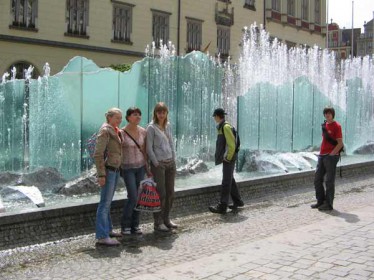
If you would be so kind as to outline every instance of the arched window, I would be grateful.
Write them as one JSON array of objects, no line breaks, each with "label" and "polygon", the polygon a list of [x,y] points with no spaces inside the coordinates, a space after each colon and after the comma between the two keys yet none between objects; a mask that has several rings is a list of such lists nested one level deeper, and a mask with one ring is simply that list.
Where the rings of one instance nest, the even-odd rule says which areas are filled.
[{"label": "arched window", "polygon": [[12,75],[12,70],[14,66],[16,69],[16,79],[25,79],[26,77],[26,72],[30,66],[33,66],[34,68],[31,77],[33,79],[37,79],[40,74],[40,73],[36,67],[30,63],[26,61],[18,61],[11,65],[7,70],[7,71],[10,75],[9,79],[10,79]]}]

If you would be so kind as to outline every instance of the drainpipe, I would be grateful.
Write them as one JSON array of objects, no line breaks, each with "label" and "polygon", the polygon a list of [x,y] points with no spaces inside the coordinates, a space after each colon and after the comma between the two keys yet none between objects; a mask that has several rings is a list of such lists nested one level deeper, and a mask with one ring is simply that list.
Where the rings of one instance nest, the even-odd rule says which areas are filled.
[{"label": "drainpipe", "polygon": [[263,27],[265,31],[266,29],[266,0],[264,0],[263,3]]},{"label": "drainpipe", "polygon": [[181,0],[178,0],[178,15],[177,32],[177,56],[181,55],[180,54],[180,26],[181,10]]}]

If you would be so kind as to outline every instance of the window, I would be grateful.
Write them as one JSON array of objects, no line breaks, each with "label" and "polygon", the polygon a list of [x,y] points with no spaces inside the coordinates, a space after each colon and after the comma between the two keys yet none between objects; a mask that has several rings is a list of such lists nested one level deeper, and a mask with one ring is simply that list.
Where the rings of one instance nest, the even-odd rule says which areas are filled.
[{"label": "window", "polygon": [[33,69],[31,77],[33,79],[37,79],[40,74],[36,67],[30,63],[25,61],[18,61],[11,65],[7,71],[8,73],[12,73],[12,70],[14,66],[16,70],[15,75],[16,80],[17,79],[25,79],[26,77],[26,73],[29,67],[33,67]]},{"label": "window", "polygon": [[308,21],[309,16],[308,15],[309,11],[308,7],[309,3],[308,4],[309,0],[302,0],[302,6],[301,15],[301,19],[305,21]]},{"label": "window", "polygon": [[230,45],[230,28],[225,26],[218,26],[217,29],[217,46],[218,52],[221,56],[226,57],[229,55]]},{"label": "window", "polygon": [[288,0],[287,5],[287,11],[288,15],[293,16],[294,18],[295,14],[295,0]]},{"label": "window", "polygon": [[36,24],[37,13],[38,7],[38,1],[36,0],[11,0],[11,8],[12,22],[12,26],[18,27],[31,28],[35,28]]},{"label": "window", "polygon": [[152,30],[153,40],[155,43],[157,48],[161,47],[160,46],[160,40],[162,40],[163,44],[167,44],[169,40],[169,19],[170,15],[171,14],[153,10]]},{"label": "window", "polygon": [[132,11],[133,5],[127,4],[114,3],[113,6],[113,41],[120,41],[128,43],[131,43],[132,21]]},{"label": "window", "polygon": [[202,42],[202,22],[204,21],[188,18],[187,19],[187,52],[190,52],[194,50],[200,50]]},{"label": "window", "polygon": [[274,10],[280,12],[280,0],[272,0],[272,10]]},{"label": "window", "polygon": [[321,14],[320,10],[321,4],[321,0],[315,0],[315,23],[317,24],[321,24]]},{"label": "window", "polygon": [[67,30],[66,34],[69,35],[87,36],[87,32],[89,13],[89,0],[67,0],[66,5],[66,12]]},{"label": "window", "polygon": [[245,2],[244,7],[252,10],[256,11],[255,4],[255,0],[245,0]]}]

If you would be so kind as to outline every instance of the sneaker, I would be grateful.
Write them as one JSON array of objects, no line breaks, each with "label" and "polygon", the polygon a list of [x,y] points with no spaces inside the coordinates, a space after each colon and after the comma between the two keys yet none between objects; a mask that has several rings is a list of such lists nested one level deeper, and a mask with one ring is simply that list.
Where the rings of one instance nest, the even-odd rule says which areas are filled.
[{"label": "sneaker", "polygon": [[313,203],[310,207],[313,209],[316,209],[323,205],[323,203],[322,202],[318,202],[314,204]]},{"label": "sneaker", "polygon": [[166,227],[168,227],[170,229],[177,229],[178,227],[178,225],[171,221],[167,221],[169,222],[165,222]]},{"label": "sneaker", "polygon": [[154,229],[156,231],[164,232],[168,232],[171,230],[164,224],[160,224],[162,225],[155,226]]},{"label": "sneaker", "polygon": [[125,236],[126,235],[131,235],[131,228],[125,228],[125,229],[121,231],[121,234]]},{"label": "sneaker", "polygon": [[113,231],[109,233],[109,236],[112,237],[122,237],[122,234],[117,232],[113,232]]},{"label": "sneaker", "polygon": [[209,210],[213,213],[222,214],[226,214],[227,210],[227,206],[223,204],[220,203],[215,206],[209,206]]},{"label": "sneaker", "polygon": [[318,207],[318,210],[323,211],[329,211],[333,210],[333,208],[330,204],[326,203],[325,203]]},{"label": "sneaker", "polygon": [[136,228],[132,228],[131,231],[132,234],[137,234],[141,235],[142,233],[141,229],[138,227],[134,227]]},{"label": "sneaker", "polygon": [[112,239],[108,237],[107,238],[99,239],[97,242],[98,245],[111,246],[116,246],[120,245],[120,242],[118,240]]},{"label": "sneaker", "polygon": [[228,206],[229,209],[235,210],[239,208],[244,207],[244,203],[245,202],[241,201],[237,203],[233,203],[233,204]]}]

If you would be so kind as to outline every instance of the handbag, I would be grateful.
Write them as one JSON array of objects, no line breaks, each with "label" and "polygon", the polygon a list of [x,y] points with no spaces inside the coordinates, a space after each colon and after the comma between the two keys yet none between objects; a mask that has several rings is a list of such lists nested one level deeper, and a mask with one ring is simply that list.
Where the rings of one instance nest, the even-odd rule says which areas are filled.
[{"label": "handbag", "polygon": [[137,204],[134,210],[138,211],[149,212],[160,212],[161,210],[161,204],[160,197],[159,195],[156,187],[156,183],[154,182],[153,178],[148,178],[141,181],[140,184],[138,191],[138,199]]}]

